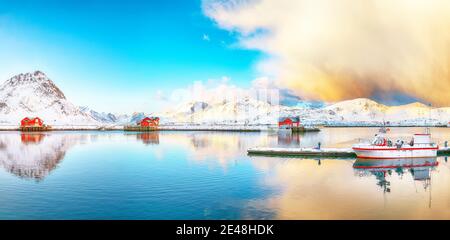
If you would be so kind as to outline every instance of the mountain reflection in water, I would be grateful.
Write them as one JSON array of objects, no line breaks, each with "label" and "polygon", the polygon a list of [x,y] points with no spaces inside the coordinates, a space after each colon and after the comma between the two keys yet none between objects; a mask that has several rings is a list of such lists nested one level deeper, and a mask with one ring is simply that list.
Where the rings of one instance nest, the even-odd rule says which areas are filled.
[{"label": "mountain reflection in water", "polygon": [[20,136],[14,135],[0,135],[0,146],[2,146],[0,152],[0,165],[9,172],[21,178],[28,179],[35,179],[36,181],[40,181],[47,176],[50,172],[56,168],[60,161],[64,158],[66,151],[78,142],[79,138],[77,135],[47,135],[43,133],[21,133]]}]

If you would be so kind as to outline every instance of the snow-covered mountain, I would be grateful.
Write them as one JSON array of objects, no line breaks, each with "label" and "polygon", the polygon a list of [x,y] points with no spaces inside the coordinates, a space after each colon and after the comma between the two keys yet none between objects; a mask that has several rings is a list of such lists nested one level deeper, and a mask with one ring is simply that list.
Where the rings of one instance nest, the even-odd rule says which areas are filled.
[{"label": "snow-covered mountain", "polygon": [[420,103],[415,103],[398,106],[387,106],[365,98],[343,101],[328,105],[304,103],[300,102],[294,106],[285,106],[275,105],[248,97],[235,100],[207,102],[201,101],[181,103],[172,109],[150,115],[142,112],[134,113],[130,115],[99,112],[86,107],[78,107],[69,101],[61,90],[43,73],[38,70],[32,73],[20,74],[13,77],[0,86],[0,125],[16,125],[25,116],[39,116],[49,125],[73,125],[116,126],[133,124],[148,116],[160,116],[160,124],[169,125],[187,124],[196,125],[247,125],[276,124],[278,117],[289,116],[300,116],[301,120],[306,124],[345,125],[377,125],[387,122],[393,125],[414,125],[437,124],[446,125],[450,120],[450,107],[444,108],[432,108]]},{"label": "snow-covered mountain", "polygon": [[273,105],[247,97],[241,100],[218,102],[213,103],[197,102],[182,103],[181,105],[172,110],[158,114],[167,122],[190,124],[225,124],[229,125],[254,124],[275,124],[281,107],[277,105]]},{"label": "snow-covered mountain", "polygon": [[291,109],[286,112],[289,114],[299,115],[305,122],[318,123],[328,125],[379,125],[386,121],[391,125],[446,125],[450,120],[450,108],[433,108],[420,103],[414,103],[397,106],[387,106],[365,98],[360,98],[356,99],[343,101],[318,109]]},{"label": "snow-covered mountain", "polygon": [[84,113],[76,106],[67,100],[63,92],[41,71],[36,71],[32,73],[19,74],[9,79],[0,86],[0,123],[5,124],[18,124],[20,120],[27,116],[31,117],[38,116],[48,124],[57,125],[79,124],[80,125],[93,125],[99,123],[89,115]]},{"label": "snow-covered mountain", "polygon": [[[379,125],[388,122],[392,125],[446,125],[450,120],[450,108],[432,108],[420,103],[415,103],[398,106],[387,106],[365,98],[343,101],[319,108],[300,104],[295,107],[278,106],[248,98],[236,101],[210,104],[202,102],[193,102],[181,105],[174,110],[159,114],[178,123],[203,124],[207,124],[211,125],[216,124],[276,124],[278,117],[289,116],[300,116],[301,120],[306,124],[319,124],[344,126],[353,125]],[[199,104],[203,108],[198,108]]]},{"label": "snow-covered mountain", "polygon": [[102,112],[98,112],[89,108],[90,107],[84,106],[83,107],[79,107],[80,111],[90,116],[98,122],[104,124],[128,124],[131,120],[132,116],[130,116],[126,114],[118,114]]}]

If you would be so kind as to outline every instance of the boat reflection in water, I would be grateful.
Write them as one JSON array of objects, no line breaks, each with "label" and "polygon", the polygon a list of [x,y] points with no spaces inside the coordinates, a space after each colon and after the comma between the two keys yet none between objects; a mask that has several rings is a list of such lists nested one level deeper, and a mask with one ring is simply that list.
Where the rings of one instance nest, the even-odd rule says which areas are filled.
[{"label": "boat reflection in water", "polygon": [[359,176],[375,176],[377,180],[377,185],[381,187],[384,193],[388,193],[391,192],[390,183],[387,178],[395,173],[401,176],[408,172],[412,175],[412,180],[422,182],[425,191],[429,190],[430,196],[429,204],[431,208],[431,175],[435,168],[439,163],[436,157],[429,158],[417,158],[385,159],[363,159],[359,158],[354,162],[353,167]]},{"label": "boat reflection in water", "polygon": [[43,180],[51,171],[55,169],[60,162],[64,157],[67,150],[78,142],[79,139],[77,135],[52,134],[36,133],[23,133],[19,135],[12,134],[4,135],[0,135],[0,166],[4,168],[7,171],[23,179],[32,179],[38,181]]}]

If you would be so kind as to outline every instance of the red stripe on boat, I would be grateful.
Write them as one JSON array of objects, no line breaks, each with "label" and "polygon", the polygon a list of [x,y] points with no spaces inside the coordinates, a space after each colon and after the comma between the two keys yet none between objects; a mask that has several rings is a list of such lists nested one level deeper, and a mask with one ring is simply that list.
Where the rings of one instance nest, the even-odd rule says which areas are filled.
[{"label": "red stripe on boat", "polygon": [[378,159],[382,160],[389,159],[397,159],[414,158],[432,158],[436,156],[419,156],[415,157],[414,155],[414,157],[408,156],[400,157],[402,156],[392,157],[384,157],[374,156],[376,157],[370,156],[357,156],[357,158],[368,159]]}]

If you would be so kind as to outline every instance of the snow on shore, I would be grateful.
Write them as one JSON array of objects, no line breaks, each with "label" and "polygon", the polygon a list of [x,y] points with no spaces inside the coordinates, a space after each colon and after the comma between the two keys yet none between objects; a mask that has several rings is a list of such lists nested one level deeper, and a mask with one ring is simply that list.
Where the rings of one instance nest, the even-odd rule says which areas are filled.
[{"label": "snow on shore", "polygon": [[[292,116],[299,116],[303,124],[312,126],[318,125],[344,127],[355,126],[381,126],[385,122],[390,126],[447,126],[450,121],[450,107],[435,108],[419,103],[414,103],[398,106],[387,106],[368,99],[362,98],[338,102],[327,106],[315,107],[300,104],[294,107],[275,105],[249,97],[226,101],[206,102],[193,102],[181,103],[173,109],[153,114],[161,118],[162,129],[211,130],[251,130],[266,129],[270,126],[276,126],[279,117]],[[79,107],[70,102],[59,88],[43,73],[39,71],[17,75],[7,80],[4,84],[0,85],[0,129],[12,129],[17,128],[21,118],[38,116],[55,129],[120,129],[126,125],[134,124],[148,115],[142,112],[129,115],[98,112],[86,107]]]}]

